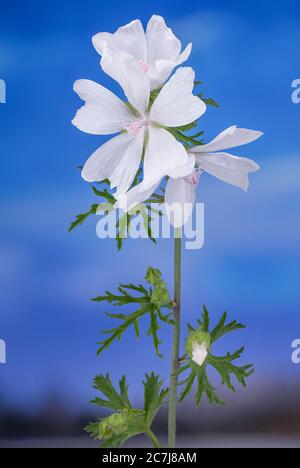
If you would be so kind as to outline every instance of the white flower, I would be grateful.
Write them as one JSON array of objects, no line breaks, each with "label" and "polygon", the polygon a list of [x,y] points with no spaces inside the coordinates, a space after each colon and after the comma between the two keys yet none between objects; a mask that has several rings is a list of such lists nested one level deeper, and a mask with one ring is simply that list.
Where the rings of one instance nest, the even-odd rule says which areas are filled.
[{"label": "white flower", "polygon": [[[223,181],[241,188],[247,192],[249,185],[249,173],[258,171],[259,167],[255,162],[249,159],[235,156],[220,151],[239,146],[252,142],[262,136],[261,132],[240,128],[233,126],[224,131],[219,135],[210,143],[203,145],[196,146],[189,151],[189,159],[187,165],[183,168],[178,168],[170,173],[170,178],[167,184],[165,196],[166,209],[168,217],[175,228],[179,228],[187,222],[192,213],[196,198],[196,192],[200,177],[204,171]],[[137,186],[128,192],[126,196],[119,200],[118,206],[125,211],[132,209],[136,205],[141,203],[151,196],[159,184],[155,184],[151,189],[145,188],[142,183]]]},{"label": "white flower", "polygon": [[[150,81],[150,86],[151,90],[158,88],[169,78],[174,68],[184,62],[189,58],[193,44],[189,44],[185,50],[181,52],[181,42],[176,38],[171,29],[167,27],[163,18],[155,15],[149,21],[145,34],[142,24],[140,20],[136,20],[118,29],[114,34],[106,33],[99,33],[93,37],[93,43],[95,48],[102,57],[101,61],[101,65],[104,71],[119,83],[127,93],[128,82],[126,74],[126,69],[130,68],[135,70],[137,78],[143,80],[146,78]],[[127,67],[123,67],[124,59]]]},{"label": "white flower", "polygon": [[[117,199],[128,191],[133,181],[141,162],[145,141],[147,141],[144,158],[144,175],[143,186],[145,190],[165,176],[181,168],[178,177],[187,174],[192,169],[186,167],[189,158],[185,149],[164,127],[178,127],[191,123],[200,117],[206,110],[205,104],[197,97],[192,94],[194,85],[195,73],[191,68],[180,68],[176,72],[162,89],[149,111],[149,100],[144,103],[144,93],[137,95],[134,101],[129,101],[140,111],[136,114],[117,97],[104,87],[94,82],[87,80],[78,80],[73,87],[75,91],[86,104],[78,111],[72,123],[81,130],[90,134],[103,135],[122,132],[120,135],[110,140],[102,146],[89,158],[82,171],[82,177],[89,182],[101,181],[108,178],[111,183],[111,188],[117,188],[115,195]],[[130,79],[130,69],[127,77]]]},{"label": "white flower", "polygon": [[192,360],[201,367],[205,361],[208,355],[208,347],[206,342],[204,342],[200,345],[195,341],[193,345],[192,354]]}]

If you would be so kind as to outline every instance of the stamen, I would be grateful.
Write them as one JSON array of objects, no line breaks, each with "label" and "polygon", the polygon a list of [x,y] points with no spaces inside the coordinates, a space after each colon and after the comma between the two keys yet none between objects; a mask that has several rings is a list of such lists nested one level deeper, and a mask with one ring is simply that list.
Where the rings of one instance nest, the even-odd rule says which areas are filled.
[{"label": "stamen", "polygon": [[191,174],[185,177],[184,176],[184,180],[194,187],[196,187],[198,185],[200,177],[200,175],[199,171],[193,171]]},{"label": "stamen", "polygon": [[133,121],[125,127],[125,131],[126,129],[128,133],[136,135],[138,134],[143,125],[142,121]]},{"label": "stamen", "polygon": [[142,60],[139,60],[139,63],[143,71],[146,73],[149,71],[150,65]]}]

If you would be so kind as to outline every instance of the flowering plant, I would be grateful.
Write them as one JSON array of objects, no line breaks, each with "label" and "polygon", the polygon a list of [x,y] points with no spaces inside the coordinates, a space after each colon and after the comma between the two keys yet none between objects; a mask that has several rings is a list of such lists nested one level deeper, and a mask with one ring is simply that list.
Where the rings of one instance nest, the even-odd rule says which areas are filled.
[{"label": "flowering plant", "polygon": [[[117,391],[108,375],[95,377],[94,386],[106,399],[97,397],[92,403],[112,411],[110,416],[89,425],[86,430],[95,438],[102,440],[102,447],[122,446],[127,439],[142,433],[147,435],[156,447],[161,446],[151,427],[156,414],[167,398],[169,402],[169,448],[176,447],[176,411],[178,402],[183,400],[197,383],[196,402],[199,406],[204,393],[212,404],[224,404],[209,380],[206,367],[211,366],[220,374],[223,383],[233,392],[232,375],[245,387],[247,378],[253,373],[253,366],[238,367],[234,363],[242,355],[243,349],[219,358],[212,353],[214,343],[228,333],[245,327],[236,321],[226,324],[227,314],[223,315],[215,328],[210,329],[210,316],[205,306],[202,318],[198,319],[196,328],[189,325],[184,355],[180,357],[181,282],[182,228],[192,215],[196,199],[196,190],[202,175],[206,173],[247,191],[249,184],[249,173],[258,171],[259,167],[254,161],[229,154],[225,150],[252,142],[260,137],[263,133],[234,126],[222,132],[210,143],[204,143],[202,131],[196,130],[198,120],[210,106],[220,107],[213,99],[205,98],[198,88],[203,83],[195,81],[195,72],[189,67],[176,68],[188,59],[192,50],[191,44],[183,51],[179,40],[161,17],[152,16],[145,31],[139,19],[119,28],[114,34],[101,33],[94,36],[93,43],[101,58],[102,70],[119,83],[126,97],[123,101],[101,85],[89,80],[77,80],[73,89],[85,103],[73,118],[73,124],[82,131],[95,135],[119,134],[94,152],[82,169],[82,178],[99,186],[92,186],[94,194],[103,199],[103,203],[94,203],[86,213],[80,214],[70,226],[70,230],[80,225],[92,214],[97,214],[100,207],[108,211],[119,209],[125,214],[118,223],[118,249],[122,248],[125,231],[129,229],[131,220],[135,216],[134,209],[139,206],[146,220],[145,224],[150,239],[155,241],[149,228],[150,203],[165,204],[166,214],[175,231],[174,266],[174,294],[170,293],[161,272],[154,268],[148,268],[145,278],[146,284],[120,284],[116,293],[108,292],[94,299],[95,302],[105,302],[118,307],[129,305],[133,310],[130,314],[116,313],[106,314],[113,320],[119,320],[118,325],[105,332],[106,338],[99,343],[99,355],[123,336],[131,326],[140,337],[139,322],[147,318],[149,322],[148,336],[151,336],[156,354],[161,357],[159,333],[162,324],[172,328],[173,344],[169,388],[163,388],[163,382],[153,373],[144,377],[144,405],[142,409],[133,408],[129,398],[126,376],[122,377]],[[180,376],[187,372],[187,376],[180,382]],[[184,386],[179,397],[178,386]]]}]

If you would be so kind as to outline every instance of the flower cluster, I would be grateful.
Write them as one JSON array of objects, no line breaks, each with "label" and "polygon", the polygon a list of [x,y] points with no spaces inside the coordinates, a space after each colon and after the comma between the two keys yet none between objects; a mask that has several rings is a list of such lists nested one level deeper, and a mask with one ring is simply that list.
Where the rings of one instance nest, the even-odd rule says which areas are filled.
[{"label": "flower cluster", "polygon": [[[183,134],[196,126],[199,118],[206,112],[207,105],[214,101],[204,99],[202,94],[193,94],[195,83],[195,71],[189,67],[180,67],[173,73],[175,69],[188,59],[193,48],[190,43],[183,52],[181,44],[161,16],[152,16],[145,32],[140,21],[136,20],[118,29],[114,34],[100,33],[93,38],[94,47],[101,56],[101,66],[104,72],[120,84],[125,96],[125,100],[120,99],[106,88],[90,80],[77,80],[73,89],[85,103],[76,114],[72,122],[79,129],[90,134],[99,135],[119,134],[94,152],[83,167],[82,176],[87,182],[101,182],[107,179],[113,192],[114,206],[126,212],[149,199],[166,177],[165,201],[169,218],[174,227],[181,227],[191,215],[201,174],[205,172],[226,182],[247,190],[249,185],[248,173],[258,171],[259,166],[249,159],[236,157],[223,151],[257,140],[263,133],[233,126],[224,131],[208,144],[198,141],[199,132],[194,136]],[[173,206],[181,206],[177,213]]]}]

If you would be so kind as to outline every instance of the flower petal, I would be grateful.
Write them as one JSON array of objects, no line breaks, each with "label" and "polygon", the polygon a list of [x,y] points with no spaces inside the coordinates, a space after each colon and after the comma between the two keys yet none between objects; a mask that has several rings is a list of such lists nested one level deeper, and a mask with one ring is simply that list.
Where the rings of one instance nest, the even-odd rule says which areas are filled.
[{"label": "flower petal", "polygon": [[148,48],[148,64],[154,64],[156,60],[163,59],[176,62],[181,51],[181,43],[179,39],[174,35],[171,29],[167,27],[165,21],[162,17],[157,15],[153,15],[149,22],[147,26],[146,36]]},{"label": "flower petal", "polygon": [[184,67],[178,69],[168,82],[162,89],[152,107],[150,113],[150,120],[168,127],[179,127],[193,122],[199,118],[206,111],[206,104],[192,93],[194,87],[195,73],[190,67]]},{"label": "flower petal", "polygon": [[101,65],[104,71],[120,84],[129,102],[141,115],[145,115],[149,105],[150,89],[150,85],[149,80],[146,74],[142,69],[138,62],[124,53],[112,53],[109,48],[107,48],[101,60]]},{"label": "flower petal", "polygon": [[112,139],[98,149],[89,159],[85,165],[82,172],[82,177],[89,182],[101,181],[108,178],[111,183],[111,188],[118,188],[115,197],[118,197],[129,189],[134,179],[140,163],[144,144],[144,132],[140,131],[138,135],[123,134]]},{"label": "flower petal", "polygon": [[192,44],[189,45],[182,54],[181,53],[176,61],[164,59],[157,59],[154,63],[149,65],[148,75],[150,82],[151,90],[160,88],[169,78],[174,68],[181,64],[187,60],[191,52],[192,48]]},{"label": "flower petal", "polygon": [[146,187],[144,183],[142,182],[118,198],[118,200],[115,206],[116,209],[119,208],[125,212],[128,212],[136,206],[142,203],[151,197],[151,195],[155,192],[159,185],[161,181],[160,181],[150,187]]},{"label": "flower petal", "polygon": [[148,76],[150,77],[151,90],[158,88],[166,82],[170,76],[174,68],[184,62],[189,58],[193,44],[189,44],[185,50],[181,53],[181,43],[173,33],[171,29],[167,27],[163,18],[155,15],[149,21],[146,34],[148,49],[148,55],[147,62],[149,66]]},{"label": "flower petal", "polygon": [[187,176],[191,174],[194,170],[196,162],[196,159],[194,155],[190,153],[188,153],[188,158],[187,163],[183,166],[177,167],[176,169],[169,171],[168,176],[172,177],[173,179],[182,178]]},{"label": "flower petal", "polygon": [[148,56],[147,61],[150,67],[148,74],[151,84],[151,89],[158,89],[169,78],[174,68],[187,60],[191,52],[191,43],[181,55],[181,42],[173,33],[171,29],[167,27],[164,19],[160,16],[154,15],[150,20],[147,27],[146,37],[148,48]]},{"label": "flower petal", "polygon": [[176,61],[176,65],[180,65],[186,61],[187,61],[191,54],[192,50],[192,43],[189,43],[185,50],[181,53]]},{"label": "flower petal", "polygon": [[145,34],[142,24],[140,20],[135,20],[118,29],[114,34],[106,33],[100,33],[95,35],[92,40],[94,47],[100,55],[103,55],[106,45],[110,46],[117,51],[125,51],[137,60],[142,60],[146,61],[147,55],[147,46]]},{"label": "flower petal", "polygon": [[248,174],[252,172],[257,172],[260,168],[255,162],[249,159],[235,156],[225,153],[216,153],[212,154],[206,153],[196,155],[196,163],[200,169],[225,182],[236,186],[246,191],[249,189],[249,179]]},{"label": "flower petal", "polygon": [[193,347],[193,349],[192,360],[201,367],[204,363],[208,355],[208,352],[206,343],[202,343],[200,346],[198,343],[195,343]]},{"label": "flower petal", "polygon": [[121,100],[108,90],[95,82],[88,80],[77,80],[74,85],[74,91],[78,94],[81,99],[85,101],[85,105],[78,110],[72,122],[77,128],[87,133],[99,135],[105,135],[120,132],[132,120],[133,116],[129,111],[126,106]]},{"label": "flower petal", "polygon": [[193,185],[187,181],[183,178],[176,179],[170,178],[167,184],[165,196],[166,212],[168,218],[170,222],[175,228],[179,228],[188,222],[189,218],[191,217],[196,200],[196,195],[197,185]]},{"label": "flower petal", "polygon": [[149,104],[150,88],[149,79],[138,61],[146,59],[146,40],[142,25],[138,19],[128,25],[121,28],[114,34],[104,33],[97,34],[93,39],[93,43],[96,49],[102,57],[101,62],[102,69],[110,76],[119,83],[130,103],[143,115],[146,113]]},{"label": "flower petal", "polygon": [[[171,134],[171,133],[161,128],[153,127],[149,127],[149,138],[145,153],[144,164],[144,187],[150,187],[165,176],[170,174],[177,169],[185,167],[189,161],[187,153],[183,145],[176,140]],[[180,177],[178,173],[176,177]]]},{"label": "flower petal", "polygon": [[151,64],[148,71],[148,75],[150,82],[150,86],[151,90],[158,89],[167,81],[176,65],[175,62],[166,60],[157,60],[152,66]]},{"label": "flower petal", "polygon": [[221,133],[211,142],[207,144],[194,147],[191,151],[195,153],[203,152],[208,153],[216,151],[221,151],[235,147],[241,146],[253,142],[259,138],[264,134],[261,132],[247,129],[239,128],[236,126],[232,126]]}]

